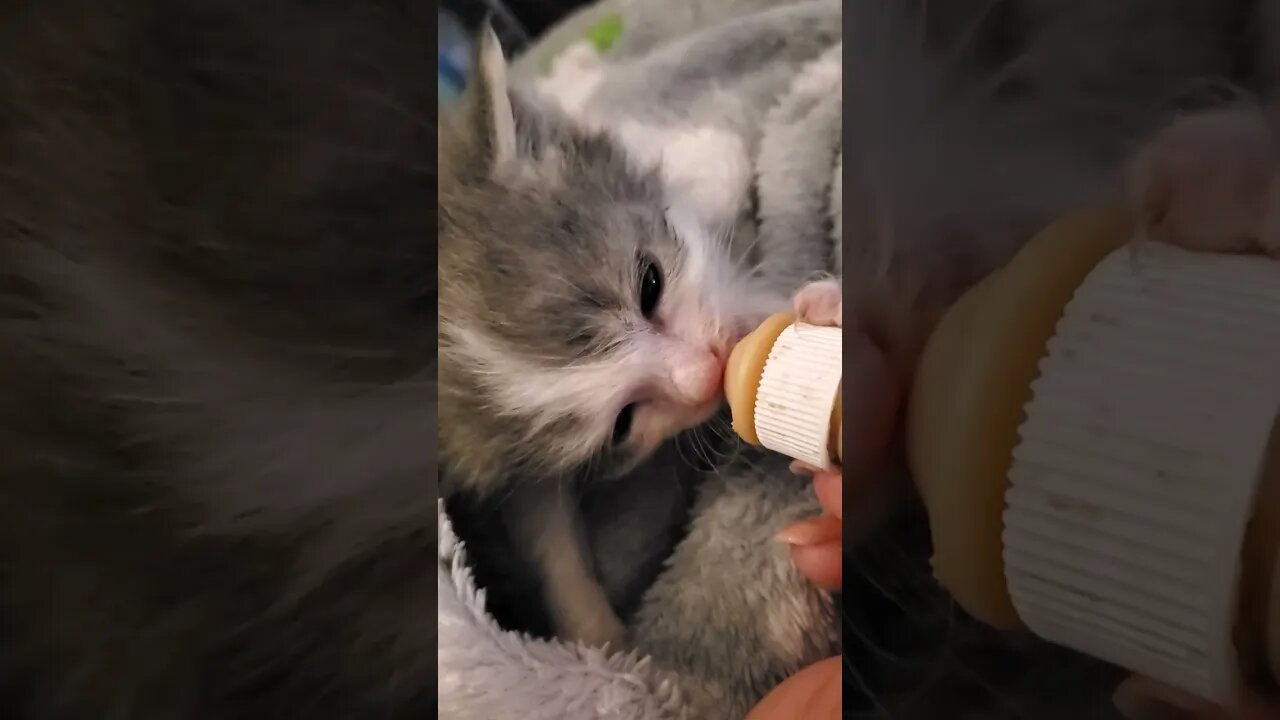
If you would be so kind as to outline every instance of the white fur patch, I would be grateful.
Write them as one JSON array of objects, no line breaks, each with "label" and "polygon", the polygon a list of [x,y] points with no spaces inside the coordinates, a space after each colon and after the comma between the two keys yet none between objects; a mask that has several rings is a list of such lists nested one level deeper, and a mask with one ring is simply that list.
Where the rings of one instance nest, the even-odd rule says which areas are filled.
[{"label": "white fur patch", "polygon": [[624,148],[640,163],[658,170],[667,188],[670,203],[689,207],[702,222],[727,225],[733,222],[747,197],[752,177],[751,165],[745,144],[738,135],[728,130],[706,126],[658,126],[630,120],[619,124],[615,131]]},{"label": "white fur patch", "polygon": [[747,269],[731,259],[728,249],[729,238],[709,231],[694,209],[678,203],[667,211],[668,220],[678,237],[683,249],[683,263],[677,283],[668,290],[674,303],[680,310],[677,317],[671,319],[676,330],[686,336],[694,330],[683,327],[685,319],[695,316],[716,318],[719,324],[738,324],[752,327],[769,315],[786,308],[789,299],[760,283],[752,282],[747,275]]},{"label": "white fur patch", "polygon": [[534,87],[542,96],[554,102],[571,118],[583,120],[587,101],[602,81],[604,72],[602,59],[591,43],[581,40],[566,49],[552,61],[549,73],[538,79]]},{"label": "white fur patch", "polygon": [[584,41],[571,46],[553,60],[549,73],[535,82],[535,89],[544,97],[554,102],[582,129],[612,134],[638,166],[660,172],[668,191],[669,202],[689,205],[704,222],[727,225],[735,219],[747,196],[752,179],[752,164],[746,145],[740,136],[729,130],[708,125],[660,124],[631,119],[619,120],[610,116],[608,108],[591,108],[589,101],[604,79],[606,65],[593,46]]},{"label": "white fur patch", "polygon": [[[503,408],[532,416],[540,423],[550,423],[570,412],[588,416],[614,412],[622,407],[631,388],[619,379],[627,376],[626,367],[632,359],[625,355],[605,361],[585,362],[559,367],[546,367],[501,347],[482,333],[455,325],[449,331],[458,346],[456,352],[460,363],[467,367],[493,395]],[[609,428],[602,425],[595,433],[582,436],[576,447],[568,450],[589,451],[602,441]]]},{"label": "white fur patch", "polygon": [[838,50],[834,52],[828,52],[804,67],[792,86],[793,92],[808,95],[821,95],[834,91],[838,92],[842,82],[842,75],[843,66],[841,54]]}]

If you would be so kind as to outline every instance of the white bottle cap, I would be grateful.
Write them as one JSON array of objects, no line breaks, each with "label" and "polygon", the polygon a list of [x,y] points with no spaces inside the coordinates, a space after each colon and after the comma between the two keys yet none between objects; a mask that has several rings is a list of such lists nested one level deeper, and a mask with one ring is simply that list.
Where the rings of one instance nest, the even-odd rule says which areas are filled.
[{"label": "white bottle cap", "polygon": [[1220,703],[1231,704],[1238,696],[1241,679],[1233,632],[1239,598],[1242,546],[1270,435],[1280,409],[1280,264],[1267,259],[1193,253],[1153,243],[1119,250],[1108,257],[1089,275],[1064,311],[1032,389],[1009,477],[1004,523],[1006,580],[1019,616],[1035,634]]},{"label": "white bottle cap", "polygon": [[819,468],[828,469],[836,465],[830,453],[833,414],[839,394],[842,372],[842,332],[840,328],[795,323],[783,330],[772,347],[762,374],[754,410],[756,434],[763,446]]}]

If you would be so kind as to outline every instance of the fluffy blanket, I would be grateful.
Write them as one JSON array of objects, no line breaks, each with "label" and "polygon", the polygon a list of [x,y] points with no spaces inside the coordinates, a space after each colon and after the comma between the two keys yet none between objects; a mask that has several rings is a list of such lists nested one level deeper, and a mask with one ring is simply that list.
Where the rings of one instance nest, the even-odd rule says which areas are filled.
[{"label": "fluffy blanket", "polygon": [[629,653],[613,653],[538,640],[499,629],[484,610],[484,598],[472,582],[465,553],[441,507],[438,579],[438,683],[439,717],[454,720],[499,720],[544,717],[562,720],[682,718],[740,720],[758,699],[787,675],[812,662],[838,651],[836,610],[832,597],[812,587],[796,573],[785,549],[772,538],[783,525],[817,510],[807,483],[788,478],[785,461],[755,458],[726,468],[704,481],[694,507],[691,528],[629,623],[638,648]]},{"label": "fluffy blanket", "polygon": [[501,629],[484,611],[484,593],[474,585],[464,549],[455,536],[441,502],[439,512],[438,623],[439,670],[438,717],[453,720],[523,718],[530,720],[570,720],[574,718],[615,718],[619,720],[663,720],[681,717],[681,702],[674,683],[659,677],[648,660],[631,653],[615,653],[530,638]]},{"label": "fluffy blanket", "polygon": [[[548,50],[539,47],[511,72],[579,123],[602,127],[620,139],[638,162],[657,165],[681,202],[703,222],[719,223],[735,248],[784,296],[817,273],[839,272],[841,120],[841,2],[778,3],[761,0],[635,0],[617,5],[622,31],[605,52],[592,42],[571,43],[544,65]],[[534,639],[504,631],[488,615],[442,504],[439,513],[439,717],[454,720],[621,718],[633,720],[738,718],[785,675],[838,649],[836,612],[831,598],[800,579],[773,535],[783,524],[817,510],[806,483],[789,480],[785,459],[755,456],[724,468],[700,486],[690,529],[630,623],[638,647],[629,653],[613,653]]]},{"label": "fluffy blanket", "polygon": [[604,55],[588,40],[571,44],[550,61],[548,70],[539,76],[532,67],[521,67],[527,82],[581,125],[601,128],[619,139],[638,162],[658,167],[676,196],[703,224],[719,224],[733,235],[733,247],[751,249],[750,261],[779,288],[794,288],[820,271],[839,273],[840,183],[842,160],[842,3],[829,0],[783,3],[760,0],[634,0],[620,4],[623,33]]}]

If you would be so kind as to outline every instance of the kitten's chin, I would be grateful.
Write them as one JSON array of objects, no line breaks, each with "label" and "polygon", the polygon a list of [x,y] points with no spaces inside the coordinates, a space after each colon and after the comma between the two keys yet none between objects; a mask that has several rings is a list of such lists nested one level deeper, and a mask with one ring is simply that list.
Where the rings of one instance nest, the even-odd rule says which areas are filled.
[{"label": "kitten's chin", "polygon": [[672,431],[667,434],[669,438],[683,432],[691,430],[706,423],[716,416],[717,412],[726,406],[723,396],[718,396],[712,400],[698,406],[691,407],[686,415],[674,424]]},{"label": "kitten's chin", "polygon": [[605,476],[609,478],[616,478],[624,476],[655,454],[662,445],[673,440],[678,436],[705,425],[728,407],[720,396],[704,404],[682,408],[680,412],[671,414],[661,431],[654,432],[643,441],[635,443],[623,453],[615,455],[609,463]]}]

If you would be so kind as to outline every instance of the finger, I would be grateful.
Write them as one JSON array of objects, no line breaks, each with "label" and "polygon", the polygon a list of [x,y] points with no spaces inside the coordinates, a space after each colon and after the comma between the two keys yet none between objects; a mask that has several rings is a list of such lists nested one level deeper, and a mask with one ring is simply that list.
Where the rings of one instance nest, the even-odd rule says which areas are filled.
[{"label": "finger", "polygon": [[842,474],[838,472],[822,471],[814,474],[814,489],[820,504],[827,513],[838,519],[843,519],[842,488],[843,490]]},{"label": "finger", "polygon": [[782,529],[775,537],[779,541],[791,545],[814,545],[839,540],[842,536],[842,524],[839,519],[828,515],[819,515],[794,522]]},{"label": "finger", "polygon": [[787,679],[766,696],[748,715],[746,720],[836,720],[840,717],[842,701],[841,664],[839,657],[833,657],[819,662],[804,669]]},{"label": "finger", "polygon": [[800,460],[793,460],[788,467],[791,473],[798,475],[813,475],[822,469]]},{"label": "finger", "polygon": [[842,587],[842,542],[836,541],[813,545],[792,545],[791,550],[793,562],[802,574],[817,586],[830,591],[839,591]]},{"label": "finger", "polygon": [[828,515],[823,515],[802,520],[787,526],[777,535],[777,539],[789,545],[793,561],[802,574],[820,587],[831,590],[840,590],[842,581],[842,524],[838,519]]}]

